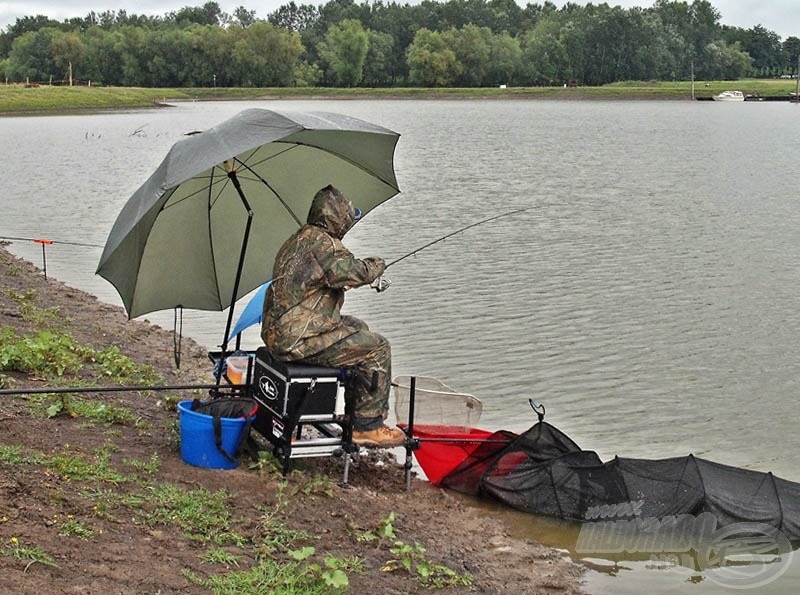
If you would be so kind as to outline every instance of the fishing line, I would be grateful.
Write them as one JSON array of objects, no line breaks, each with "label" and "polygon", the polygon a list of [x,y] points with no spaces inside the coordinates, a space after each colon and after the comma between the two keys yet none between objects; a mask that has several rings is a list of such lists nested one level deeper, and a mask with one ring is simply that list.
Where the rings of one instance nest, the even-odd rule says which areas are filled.
[{"label": "fishing line", "polygon": [[385,269],[411,256],[416,254],[425,249],[453,236],[478,226],[498,219],[510,215],[533,209],[536,208],[532,206],[527,208],[517,209],[502,213],[474,223],[470,224],[448,234],[430,242],[392,261],[385,266]]}]

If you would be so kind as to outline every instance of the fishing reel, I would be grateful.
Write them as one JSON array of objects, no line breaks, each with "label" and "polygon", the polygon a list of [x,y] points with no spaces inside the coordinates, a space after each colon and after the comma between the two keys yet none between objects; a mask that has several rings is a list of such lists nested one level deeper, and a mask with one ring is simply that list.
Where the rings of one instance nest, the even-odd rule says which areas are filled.
[{"label": "fishing reel", "polygon": [[391,281],[387,278],[383,276],[379,276],[369,285],[379,293],[383,292],[391,286]]}]

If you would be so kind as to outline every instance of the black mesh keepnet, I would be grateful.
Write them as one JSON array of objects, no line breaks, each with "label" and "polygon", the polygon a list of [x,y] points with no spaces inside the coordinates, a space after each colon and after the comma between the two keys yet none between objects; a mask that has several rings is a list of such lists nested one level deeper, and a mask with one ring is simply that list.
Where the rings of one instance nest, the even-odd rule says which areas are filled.
[{"label": "black mesh keepnet", "polygon": [[440,485],[464,493],[489,496],[517,509],[534,514],[581,521],[589,520],[605,505],[618,518],[633,514],[646,519],[709,512],[716,517],[718,527],[745,522],[763,523],[779,529],[791,542],[800,541],[800,484],[781,479],[769,473],[737,468],[708,461],[692,456],[655,460],[619,458],[603,463],[595,452],[583,450],[561,431],[546,422],[540,422],[518,437],[508,431],[496,433],[442,480]]}]

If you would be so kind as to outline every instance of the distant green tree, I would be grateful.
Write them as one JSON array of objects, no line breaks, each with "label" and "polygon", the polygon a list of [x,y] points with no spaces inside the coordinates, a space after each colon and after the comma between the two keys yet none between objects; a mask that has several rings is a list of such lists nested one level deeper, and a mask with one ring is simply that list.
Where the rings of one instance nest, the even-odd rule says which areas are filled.
[{"label": "distant green tree", "polygon": [[119,83],[115,83],[107,79],[106,84],[118,84],[122,86],[148,86],[148,79],[147,66],[150,55],[146,50],[148,43],[149,32],[142,28],[131,25],[124,25],[114,30],[114,50],[117,54],[120,61]]},{"label": "distant green tree", "polygon": [[780,37],[774,32],[768,30],[760,25],[747,30],[745,39],[740,42],[741,50],[749,54],[753,61],[752,69],[756,76],[776,76],[782,69],[784,60],[782,54],[782,48]]},{"label": "distant green tree", "polygon": [[0,34],[0,56],[9,56],[14,40],[25,33],[38,31],[43,28],[60,29],[62,24],[43,15],[27,16],[16,19],[15,23],[7,26],[5,31]]},{"label": "distant green tree", "polygon": [[392,2],[388,4],[376,3],[373,7],[370,22],[369,29],[378,33],[383,33],[391,36],[393,41],[389,67],[391,75],[391,84],[402,84],[407,80],[408,72],[408,66],[406,60],[406,50],[411,43],[417,30],[423,26],[417,17],[423,7],[414,5],[402,5]]},{"label": "distant green tree", "polygon": [[249,29],[239,31],[232,57],[237,66],[238,79],[235,85],[264,87],[275,86],[288,86],[294,83],[294,69],[303,50],[299,34],[277,28],[266,22],[255,22]]},{"label": "distant green tree", "polygon": [[193,7],[187,6],[177,11],[168,14],[169,19],[176,23],[187,25],[193,23],[203,25],[219,25],[223,24],[223,13],[218,3],[214,1],[208,1],[203,6]]},{"label": "distant green tree", "polygon": [[29,82],[34,83],[49,82],[51,77],[58,78],[58,70],[52,58],[51,47],[52,39],[60,30],[47,27],[38,30],[25,33],[14,40],[6,68],[9,78],[16,82]]},{"label": "distant green tree", "polygon": [[695,69],[703,76],[707,70],[712,70],[716,68],[714,61],[718,59],[718,54],[709,54],[709,52],[716,52],[721,46],[715,43],[721,36],[719,24],[721,13],[706,0],[694,0],[690,7],[690,20],[688,30],[687,39],[692,50],[693,58],[695,62]]},{"label": "distant green tree", "polygon": [[193,56],[193,78],[196,85],[206,87],[212,86],[227,87],[241,85],[235,61],[231,59],[235,52],[235,46],[238,35],[246,35],[243,28],[236,26],[232,26],[227,29],[214,26],[201,26],[197,25],[191,28],[190,36],[190,44]]},{"label": "distant green tree", "polygon": [[[58,32],[52,37],[50,49],[54,65],[60,70],[61,76],[67,84],[74,83],[78,76],[82,74],[83,62],[86,48],[83,41],[83,37],[76,32]],[[72,80],[68,79],[72,76]]]},{"label": "distant green tree", "polygon": [[319,11],[316,6],[309,4],[304,4],[298,5],[292,0],[290,3],[282,5],[275,11],[269,14],[267,18],[268,22],[277,27],[287,29],[294,32],[302,32],[313,26],[319,19]]},{"label": "distant green tree", "polygon": [[747,53],[742,51],[738,42],[730,46],[724,41],[720,39],[709,44],[705,52],[707,60],[706,71],[715,79],[731,80],[743,77],[752,67],[753,60]]},{"label": "distant green tree", "polygon": [[362,82],[367,86],[374,87],[384,87],[391,86],[393,79],[393,65],[392,61],[394,52],[394,38],[389,34],[368,30],[369,40],[368,49],[364,65]]},{"label": "distant green tree", "polygon": [[719,26],[720,13],[705,0],[695,0],[690,4],[684,1],[656,0],[651,11],[659,18],[661,25],[667,33],[665,38],[673,51],[681,51],[681,55],[675,54],[679,67],[678,78],[689,78],[693,63],[696,78],[710,78],[712,66],[710,57],[706,55],[711,43],[721,37],[721,30]]},{"label": "distant green tree", "polygon": [[234,10],[233,17],[233,22],[244,28],[247,28],[253,24],[256,20],[256,11],[247,9],[243,6],[239,6]]},{"label": "distant green tree", "polygon": [[322,78],[322,72],[318,65],[309,63],[303,60],[296,65],[294,71],[294,77],[293,86],[302,87],[309,87],[317,85]]},{"label": "distant green tree", "polygon": [[369,35],[362,25],[360,21],[353,19],[346,19],[330,27],[319,50],[321,56],[325,61],[333,75],[333,80],[339,85],[347,87],[357,86],[363,78],[364,65],[368,50],[369,42]]},{"label": "distant green tree", "polygon": [[193,81],[191,77],[189,62],[191,51],[188,36],[183,29],[175,27],[167,27],[147,32],[145,46],[139,50],[142,56],[141,62],[146,66],[144,74],[145,86],[152,87],[175,87],[192,86]]},{"label": "distant green tree", "polygon": [[537,24],[532,30],[524,34],[521,43],[522,60],[521,73],[523,84],[531,85],[560,85],[566,82],[567,54],[560,40],[561,26],[558,18],[548,16],[538,20]]},{"label": "distant green tree", "polygon": [[452,85],[458,72],[458,62],[454,51],[447,44],[442,34],[425,29],[419,29],[407,51],[407,58],[409,69],[409,83],[429,87],[444,87]]},{"label": "distant green tree", "polygon": [[101,26],[90,27],[83,36],[85,51],[80,78],[98,84],[125,86],[148,86],[149,82],[148,62],[152,54],[147,49],[151,33],[148,29],[130,25],[124,25],[106,29]]},{"label": "distant green tree", "polygon": [[518,84],[518,75],[521,69],[522,51],[519,42],[508,33],[504,32],[492,37],[490,45],[489,63],[487,69],[487,82],[494,85],[505,84]]},{"label": "distant green tree", "polygon": [[[630,44],[628,48],[629,78],[637,80],[677,80],[681,78],[684,60],[687,55],[685,40],[672,28],[664,27],[656,14],[648,10],[631,10],[628,34]],[[686,67],[687,78],[690,71],[690,60]]]},{"label": "distant green tree", "polygon": [[487,7],[491,14],[491,21],[488,25],[494,34],[498,34],[506,33],[511,37],[515,37],[528,26],[533,26],[526,18],[523,8],[514,0],[488,0]]},{"label": "distant green tree", "polygon": [[484,85],[487,75],[490,57],[492,33],[488,27],[480,27],[469,24],[459,29],[451,29],[441,33],[442,37],[447,45],[455,54],[458,65],[455,69],[455,76],[454,85],[462,87],[475,87]]},{"label": "distant green tree", "polygon": [[791,73],[798,74],[798,62],[800,59],[800,38],[793,36],[789,36],[782,44],[782,51],[786,65],[786,69]]}]

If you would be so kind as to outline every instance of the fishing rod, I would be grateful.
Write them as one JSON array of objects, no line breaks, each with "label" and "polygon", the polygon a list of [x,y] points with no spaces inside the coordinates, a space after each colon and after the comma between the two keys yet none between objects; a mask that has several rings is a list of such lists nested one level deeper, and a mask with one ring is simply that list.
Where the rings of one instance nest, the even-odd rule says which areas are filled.
[{"label": "fishing rod", "polygon": [[59,387],[28,389],[0,389],[0,396],[15,395],[56,394],[83,393],[114,392],[138,392],[161,391],[183,390],[200,389],[233,389],[248,388],[250,385],[233,384],[221,386],[217,384],[190,384],[186,385],[165,385],[143,386],[99,387]]},{"label": "fishing rod", "polygon": [[507,216],[536,208],[532,206],[502,213],[468,225],[430,242],[392,261],[385,266],[385,269],[407,258],[416,254],[425,249],[449,238],[470,229],[478,226],[501,218]]}]

